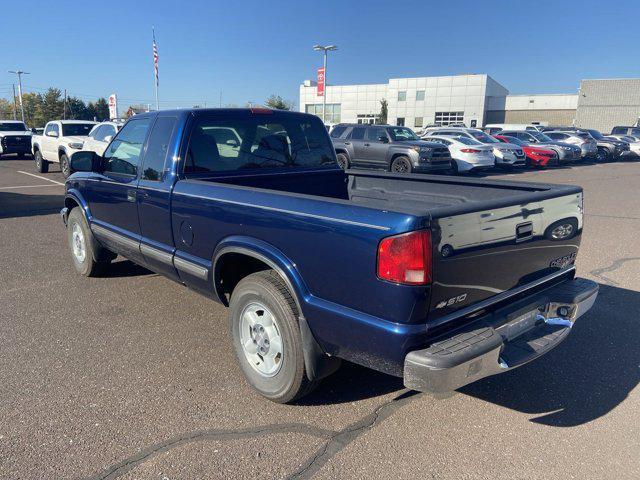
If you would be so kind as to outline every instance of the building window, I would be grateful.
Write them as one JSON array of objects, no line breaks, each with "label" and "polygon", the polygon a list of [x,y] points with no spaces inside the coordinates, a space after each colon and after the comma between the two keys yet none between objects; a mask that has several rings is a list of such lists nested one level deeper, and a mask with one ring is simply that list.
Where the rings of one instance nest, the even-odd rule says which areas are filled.
[{"label": "building window", "polygon": [[396,125],[399,126],[404,126],[405,124],[405,118],[403,117],[399,117],[398,119],[397,117]]},{"label": "building window", "polygon": [[416,93],[416,101],[424,101],[425,97],[425,91],[423,90],[418,90]]},{"label": "building window", "polygon": [[[326,104],[325,123],[335,124],[336,123],[340,123],[341,109],[341,104]],[[305,112],[316,115],[321,118],[322,118],[323,105],[321,104],[307,104],[305,107]]]},{"label": "building window", "polygon": [[464,121],[464,112],[436,112],[435,117],[435,121],[436,125],[446,126],[465,122]]},{"label": "building window", "polygon": [[398,91],[398,101],[406,101],[406,91]]},{"label": "building window", "polygon": [[415,117],[414,124],[415,127],[423,127],[423,117]]},{"label": "building window", "polygon": [[379,124],[379,115],[375,114],[358,114],[357,117],[357,123],[360,124]]}]

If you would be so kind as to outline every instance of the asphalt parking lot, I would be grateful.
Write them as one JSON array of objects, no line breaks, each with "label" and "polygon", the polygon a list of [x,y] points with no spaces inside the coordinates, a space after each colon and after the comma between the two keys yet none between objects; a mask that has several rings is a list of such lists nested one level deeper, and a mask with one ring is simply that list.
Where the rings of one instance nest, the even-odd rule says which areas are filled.
[{"label": "asphalt parking lot", "polygon": [[229,344],[225,309],[169,280],[119,259],[105,277],[88,279],[77,275],[72,267],[59,214],[64,188],[59,169],[36,176],[32,160],[0,159],[0,244],[2,248],[0,308],[0,479],[61,478],[191,479],[196,478],[297,478],[566,479],[640,479],[640,188],[640,162],[615,163],[509,174],[511,179],[577,184],[585,187],[585,224],[578,273],[601,283],[600,297],[592,311],[580,320],[568,340],[548,355],[517,370],[478,382],[444,400],[404,390],[401,380],[348,364],[297,405],[276,405],[255,395],[243,380]]}]

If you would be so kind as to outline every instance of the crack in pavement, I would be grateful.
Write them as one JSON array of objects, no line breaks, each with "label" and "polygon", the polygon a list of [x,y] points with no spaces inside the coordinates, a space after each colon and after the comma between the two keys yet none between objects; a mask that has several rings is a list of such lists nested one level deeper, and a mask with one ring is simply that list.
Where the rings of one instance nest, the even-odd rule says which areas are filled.
[{"label": "crack in pavement", "polygon": [[613,272],[619,269],[626,263],[630,261],[640,260],[640,257],[623,257],[625,258],[618,259],[612,262],[609,266],[593,270],[588,273],[602,280],[606,283],[613,286],[620,286],[617,282],[603,274]]},{"label": "crack in pavement", "polygon": [[304,480],[309,479],[332,458],[338,453],[354,441],[365,432],[371,429],[394,413],[399,409],[410,401],[416,398],[418,392],[414,391],[406,391],[400,395],[378,407],[371,413],[360,419],[339,432],[334,433],[325,444],[320,447],[314,454],[310,456],[300,469],[288,477],[287,480]]},{"label": "crack in pavement", "polygon": [[244,429],[231,430],[211,429],[193,432],[172,438],[144,449],[137,454],[111,466],[99,473],[88,478],[88,480],[111,480],[119,477],[158,454],[166,452],[179,446],[198,441],[209,440],[216,440],[220,441],[250,438],[258,436],[282,433],[299,433],[321,438],[330,438],[338,432],[299,423],[287,423],[283,424],[276,424]]},{"label": "crack in pavement", "polygon": [[378,407],[374,411],[339,431],[325,429],[306,424],[296,423],[274,424],[251,428],[234,430],[208,429],[177,436],[144,449],[138,453],[110,466],[99,473],[87,478],[87,480],[111,480],[121,476],[157,455],[168,451],[179,446],[198,441],[209,440],[215,440],[219,441],[243,439],[264,435],[283,433],[298,433],[312,436],[326,440],[321,447],[305,461],[300,469],[287,478],[292,479],[308,479],[313,475],[335,455],[355,440],[363,433],[391,415],[413,398],[418,392],[406,391],[400,395]]}]

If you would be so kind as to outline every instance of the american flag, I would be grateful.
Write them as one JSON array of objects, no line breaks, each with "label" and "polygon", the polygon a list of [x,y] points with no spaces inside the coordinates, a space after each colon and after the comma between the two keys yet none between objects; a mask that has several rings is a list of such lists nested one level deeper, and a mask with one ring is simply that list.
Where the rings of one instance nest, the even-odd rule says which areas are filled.
[{"label": "american flag", "polygon": [[156,85],[159,85],[158,64],[158,59],[159,59],[157,46],[155,38],[155,32],[153,29],[153,55],[154,65],[155,75]]}]

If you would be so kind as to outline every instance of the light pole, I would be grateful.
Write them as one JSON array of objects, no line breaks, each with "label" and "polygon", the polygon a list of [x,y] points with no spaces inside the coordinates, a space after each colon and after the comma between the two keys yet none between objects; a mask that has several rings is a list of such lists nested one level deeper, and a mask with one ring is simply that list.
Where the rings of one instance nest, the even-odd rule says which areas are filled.
[{"label": "light pole", "polygon": [[18,78],[18,90],[19,100],[21,111],[22,122],[24,123],[25,121],[23,102],[22,93],[21,76],[24,74],[29,74],[29,72],[21,71],[22,70],[18,70],[16,71],[9,71],[9,73],[16,74]]},{"label": "light pole", "polygon": [[326,112],[326,107],[327,85],[327,52],[337,50],[338,47],[334,45],[320,46],[322,45],[316,45],[312,48],[316,51],[322,51],[323,53],[324,80],[323,104],[322,115],[322,120],[325,124]]}]

